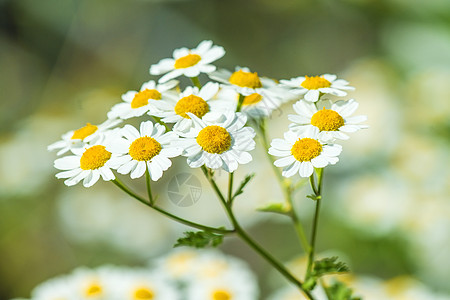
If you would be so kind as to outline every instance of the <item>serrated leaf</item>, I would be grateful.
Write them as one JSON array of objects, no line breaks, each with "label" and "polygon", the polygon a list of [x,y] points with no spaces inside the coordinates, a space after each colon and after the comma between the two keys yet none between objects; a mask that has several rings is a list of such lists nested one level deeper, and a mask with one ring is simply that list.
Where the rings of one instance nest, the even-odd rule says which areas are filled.
[{"label": "serrated leaf", "polygon": [[289,206],[284,203],[271,203],[267,205],[256,209],[259,211],[266,212],[270,212],[277,213],[285,215],[289,213],[290,211],[290,206]]},{"label": "serrated leaf", "polygon": [[252,174],[247,174],[243,180],[242,180],[240,185],[237,190],[232,197],[233,199],[239,195],[243,193],[245,187],[255,175],[255,173],[250,173]]},{"label": "serrated leaf", "polygon": [[349,269],[345,263],[337,261],[339,257],[335,256],[330,258],[325,258],[314,262],[314,266],[313,273],[314,276],[319,277],[327,274],[338,273],[342,273],[349,272]]},{"label": "serrated leaf", "polygon": [[328,287],[325,287],[325,289],[328,299],[333,300],[361,300],[361,298],[359,297],[353,297],[353,291],[343,283],[338,281],[337,281]]},{"label": "serrated leaf", "polygon": [[202,248],[210,246],[215,248],[223,242],[223,235],[218,234],[207,231],[199,231],[195,232],[189,231],[184,233],[185,237],[179,238],[174,246],[175,247],[186,246],[198,248]]}]

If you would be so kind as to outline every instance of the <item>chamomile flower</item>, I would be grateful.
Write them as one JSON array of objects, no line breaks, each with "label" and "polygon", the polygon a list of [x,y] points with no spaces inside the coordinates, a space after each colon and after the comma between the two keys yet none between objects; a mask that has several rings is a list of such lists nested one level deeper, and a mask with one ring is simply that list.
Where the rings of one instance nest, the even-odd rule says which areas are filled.
[{"label": "chamomile flower", "polygon": [[152,114],[162,118],[161,120],[166,123],[175,123],[173,130],[176,131],[188,131],[193,126],[193,122],[188,113],[193,113],[196,117],[201,118],[207,113],[211,111],[227,110],[231,110],[231,102],[213,98],[218,92],[220,84],[209,82],[200,89],[189,86],[179,95],[178,99],[169,101],[159,102],[156,104],[160,112]]},{"label": "chamomile flower", "polygon": [[106,181],[116,179],[111,169],[110,160],[112,156],[111,152],[107,151],[105,146],[100,143],[92,145],[86,145],[82,148],[72,149],[73,155],[63,157],[55,160],[54,165],[55,168],[64,171],[56,174],[56,178],[68,178],[63,182],[68,186],[72,186],[83,180],[83,184],[85,187],[89,187],[95,184],[101,176]]},{"label": "chamomile flower", "polygon": [[308,177],[312,175],[315,168],[323,168],[329,164],[335,164],[339,161],[337,156],[342,152],[342,146],[335,144],[324,144],[319,138],[319,130],[314,127],[304,133],[298,134],[291,131],[285,132],[284,139],[274,139],[271,143],[271,148],[269,148],[269,154],[280,157],[282,157],[275,161],[274,165],[278,167],[283,167],[282,175],[286,177],[291,177],[297,173],[302,177]]},{"label": "chamomile flower", "polygon": [[199,280],[191,282],[187,291],[187,300],[254,300],[258,299],[259,294],[256,282],[251,280],[247,277],[235,273],[230,276],[224,276],[216,279],[208,280]]},{"label": "chamomile flower", "polygon": [[150,111],[156,111],[155,102],[168,99],[173,99],[177,97],[177,93],[170,90],[178,84],[178,81],[174,80],[164,83],[157,83],[152,80],[144,83],[139,92],[135,91],[129,91],[121,96],[123,101],[124,102],[114,105],[107,115],[110,119],[118,118],[125,119],[142,116],[144,114]]},{"label": "chamomile flower", "polygon": [[114,267],[104,266],[97,269],[91,269],[83,267],[79,267],[72,272],[72,274],[68,275],[67,280],[70,281],[73,286],[73,294],[76,300],[77,299],[102,300],[111,298],[112,294],[112,289],[114,286],[114,280],[117,276],[117,272],[118,268]]},{"label": "chamomile flower", "polygon": [[[262,94],[254,93],[244,97],[241,108],[241,112],[245,114],[249,117],[254,119],[258,119],[270,116],[274,110],[278,110],[282,103],[282,98],[276,95],[273,95],[269,98],[266,93]],[[234,89],[228,88],[223,88],[219,93],[219,97],[225,99],[229,99],[233,101],[231,101],[232,109],[236,111],[239,101],[239,95]]]},{"label": "chamomile flower", "polygon": [[225,52],[224,47],[213,45],[213,41],[207,40],[201,42],[195,49],[180,48],[173,51],[173,58],[168,58],[162,59],[159,63],[155,64],[150,67],[150,74],[157,75],[166,74],[159,79],[159,82],[163,83],[169,80],[183,75],[187,77],[195,77],[202,73],[209,73],[215,71],[216,67],[210,63],[213,62],[224,56]]},{"label": "chamomile flower", "polygon": [[272,90],[277,88],[277,84],[274,80],[267,78],[258,76],[257,72],[251,72],[249,68],[236,67],[234,72],[232,73],[226,69],[222,69],[214,72],[209,75],[211,78],[222,83],[222,86],[227,87],[233,88],[236,92],[245,96],[248,96],[256,93],[257,94],[265,96],[269,98],[273,97],[276,94]]},{"label": "chamomile flower", "polygon": [[354,88],[348,85],[349,83],[345,80],[341,79],[337,79],[337,75],[326,74],[319,76],[302,76],[290,79],[291,80],[280,80],[280,85],[290,88],[292,93],[297,94],[304,95],[304,100],[311,102],[315,102],[319,100],[321,94],[330,94],[338,96],[346,96],[347,94],[346,90],[354,90]]},{"label": "chamomile flower", "polygon": [[230,111],[223,113],[210,113],[204,116],[202,120],[197,117],[192,113],[188,113],[194,123],[194,127],[187,133],[178,133],[185,138],[180,140],[179,144],[184,150],[183,155],[188,157],[187,160],[189,167],[196,168],[203,166],[213,169],[223,168],[226,172],[232,172],[236,170],[239,164],[245,164],[251,162],[252,156],[247,152],[255,149],[255,131],[249,127],[244,127],[248,118],[243,113],[235,113]]},{"label": "chamomile flower", "polygon": [[103,123],[99,125],[93,125],[87,122],[86,126],[79,128],[80,129],[70,131],[62,135],[62,140],[56,142],[48,146],[47,148],[50,152],[57,149],[61,149],[57,153],[58,156],[63,154],[73,149],[80,149],[84,147],[88,143],[97,143],[102,141],[106,132],[107,132],[112,128],[121,123],[122,121],[118,119],[108,119]]},{"label": "chamomile flower", "polygon": [[157,274],[145,269],[126,269],[124,268],[119,271],[115,281],[112,284],[112,295],[111,299],[116,300],[176,300],[180,299],[179,291],[177,289],[172,283]]},{"label": "chamomile flower", "polygon": [[125,125],[119,132],[120,137],[110,141],[107,145],[106,149],[116,155],[110,161],[110,165],[121,174],[126,174],[130,173],[131,178],[138,178],[144,175],[145,171],[148,170],[152,180],[155,181],[162,177],[163,171],[167,170],[172,164],[169,158],[181,155],[182,149],[170,146],[179,137],[173,131],[165,133],[165,127],[159,124],[153,124],[151,121],[141,122],[139,131],[131,125]]},{"label": "chamomile flower", "polygon": [[359,104],[352,99],[345,101],[339,101],[332,104],[330,109],[324,108],[320,110],[317,109],[315,104],[301,100],[295,103],[293,107],[297,115],[288,115],[289,120],[293,122],[289,127],[292,131],[299,132],[303,132],[313,127],[319,128],[320,133],[319,135],[322,140],[329,141],[336,139],[346,140],[350,137],[346,133],[355,132],[368,126],[359,124],[367,119],[367,117],[362,115],[358,116],[351,116],[356,110]]}]

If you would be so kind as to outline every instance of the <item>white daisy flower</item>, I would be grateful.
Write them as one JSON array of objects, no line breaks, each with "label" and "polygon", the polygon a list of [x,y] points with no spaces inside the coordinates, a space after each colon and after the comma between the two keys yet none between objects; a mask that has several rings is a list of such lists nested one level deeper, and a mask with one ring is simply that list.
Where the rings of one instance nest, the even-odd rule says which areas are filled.
[{"label": "white daisy flower", "polygon": [[177,248],[168,253],[167,255],[156,260],[155,271],[170,279],[181,280],[185,281],[192,277],[192,270],[194,270],[199,256],[201,255],[202,251],[196,250],[189,248]]},{"label": "white daisy flower", "polygon": [[254,300],[258,299],[259,295],[258,287],[256,282],[244,275],[242,277],[239,273],[234,273],[229,276],[224,276],[219,278],[208,280],[197,280],[190,283],[187,290],[187,300]]},{"label": "white daisy flower", "polygon": [[337,79],[336,75],[329,74],[325,74],[320,76],[302,76],[290,79],[291,80],[280,80],[280,85],[290,88],[292,93],[303,95],[305,100],[311,102],[315,102],[319,99],[321,94],[330,94],[338,96],[345,96],[348,94],[343,90],[354,90],[354,88],[348,85],[349,83],[345,80],[341,79]]},{"label": "white daisy flower", "polygon": [[178,84],[178,81],[174,80],[164,83],[157,83],[152,80],[149,81],[144,83],[139,92],[135,91],[129,91],[122,95],[123,102],[113,106],[107,116],[111,119],[117,118],[126,119],[134,117],[138,117],[148,112],[158,111],[155,105],[155,102],[168,99],[176,99],[177,93],[170,90]]},{"label": "white daisy flower", "polygon": [[[241,108],[241,112],[245,114],[249,117],[254,119],[258,119],[270,116],[274,110],[278,110],[282,103],[282,98],[275,95],[267,98],[266,93],[262,94],[254,93],[244,97]],[[219,97],[225,99],[231,99],[231,108],[236,111],[239,101],[239,95],[234,89],[228,88],[223,88],[219,93]]]},{"label": "white daisy flower", "polygon": [[63,170],[63,172],[57,173],[56,176],[58,179],[63,178],[69,178],[63,182],[68,186],[72,186],[83,180],[83,184],[85,187],[89,187],[95,184],[99,180],[100,176],[106,181],[116,179],[111,169],[110,160],[112,156],[111,152],[107,151],[105,146],[100,143],[92,145],[86,145],[82,148],[72,149],[73,155],[68,156],[55,160],[54,165],[55,169]]},{"label": "white daisy flower", "polygon": [[173,131],[165,133],[165,127],[159,124],[154,124],[150,121],[140,123],[140,131],[128,124],[123,127],[119,132],[120,136],[107,144],[106,149],[115,155],[108,163],[121,174],[130,174],[133,179],[143,176],[146,170],[148,169],[151,179],[155,181],[162,177],[163,171],[167,170],[172,164],[170,158],[175,157],[181,154],[182,149],[171,146],[172,143],[179,138]]},{"label": "white daisy flower", "polygon": [[62,276],[53,278],[42,283],[37,286],[32,290],[31,295],[31,299],[40,300],[50,300],[54,299],[63,300],[77,300],[75,293],[75,287],[73,283],[69,280],[68,280],[67,276]]},{"label": "white daisy flower", "polygon": [[315,168],[323,168],[329,164],[335,164],[339,161],[337,156],[342,152],[342,146],[335,144],[325,144],[319,139],[319,131],[315,126],[309,130],[300,134],[289,131],[284,133],[284,139],[273,139],[271,143],[271,148],[269,148],[269,154],[280,157],[282,157],[275,161],[274,165],[278,167],[283,167],[282,175],[286,177],[291,177],[297,173],[302,177],[308,177],[312,175]]},{"label": "white daisy flower", "polygon": [[180,293],[174,285],[157,274],[148,270],[142,269],[123,269],[118,272],[115,280],[112,284],[111,291],[112,297],[106,299],[119,300],[180,300]]},{"label": "white daisy flower", "polygon": [[118,268],[116,267],[104,266],[97,269],[91,269],[83,267],[79,267],[72,272],[72,274],[68,275],[67,280],[70,281],[73,286],[72,292],[76,299],[81,299],[98,300],[109,299],[114,295],[113,290],[118,274]]},{"label": "white daisy flower", "polygon": [[314,126],[320,130],[319,138],[325,141],[331,141],[335,139],[340,139],[345,140],[350,137],[345,133],[355,132],[364,128],[368,128],[368,125],[360,125],[359,123],[366,121],[367,117],[363,115],[357,116],[350,116],[355,112],[359,105],[355,100],[351,99],[347,101],[337,101],[336,103],[332,104],[330,109],[324,108],[320,110],[317,109],[315,104],[301,100],[295,103],[293,107],[297,115],[288,115],[289,120],[294,123],[289,125],[289,127],[293,132],[302,132]]},{"label": "white daisy flower", "polygon": [[47,147],[48,151],[52,151],[57,149],[61,149],[57,153],[58,156],[63,154],[73,149],[80,149],[84,147],[88,143],[97,143],[102,141],[104,137],[105,132],[108,132],[109,130],[122,122],[120,119],[108,119],[103,123],[99,125],[94,125],[87,123],[84,127],[74,130],[68,132],[62,135],[62,140],[56,142],[52,144]]},{"label": "white daisy flower", "polygon": [[215,97],[219,89],[219,84],[210,82],[209,82],[200,89],[189,86],[179,95],[178,99],[161,102],[157,102],[157,107],[160,111],[159,113],[155,113],[154,115],[162,118],[161,120],[166,123],[175,123],[173,130],[176,131],[188,131],[193,126],[193,122],[188,114],[189,113],[193,113],[196,117],[201,118],[207,113],[211,111],[216,111],[231,110],[231,102],[217,99]]},{"label": "white daisy flower", "polygon": [[190,167],[197,168],[203,165],[209,168],[214,169],[222,168],[228,172],[232,172],[236,170],[239,164],[247,164],[252,160],[252,156],[247,152],[255,149],[255,131],[249,127],[244,127],[248,118],[243,113],[235,113],[230,111],[223,113],[210,113],[205,115],[202,120],[190,113],[188,113],[194,123],[194,127],[187,133],[179,133],[184,139],[180,140],[179,144],[184,150],[183,155],[188,157],[187,161]]},{"label": "white daisy flower", "polygon": [[258,76],[257,72],[252,72],[247,68],[236,67],[233,73],[225,69],[221,69],[208,75],[211,78],[222,83],[222,86],[227,87],[233,88],[236,92],[245,96],[248,96],[256,93],[264,96],[268,98],[274,97],[277,94],[272,90],[277,89],[277,85],[275,81],[271,79],[264,77]]},{"label": "white daisy flower", "polygon": [[173,58],[162,59],[158,64],[155,64],[150,67],[150,74],[155,75],[159,75],[167,73],[159,79],[159,82],[165,82],[169,80],[183,75],[187,77],[196,77],[201,73],[209,73],[215,71],[216,67],[210,63],[213,62],[224,56],[225,52],[224,47],[213,45],[213,41],[207,40],[201,42],[195,49],[180,48],[173,51]]}]

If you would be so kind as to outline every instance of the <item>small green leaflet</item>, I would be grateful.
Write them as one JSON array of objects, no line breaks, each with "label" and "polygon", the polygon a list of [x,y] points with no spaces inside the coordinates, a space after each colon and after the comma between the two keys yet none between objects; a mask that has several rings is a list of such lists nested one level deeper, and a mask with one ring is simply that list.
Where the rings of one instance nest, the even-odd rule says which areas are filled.
[{"label": "small green leaflet", "polygon": [[339,257],[335,256],[330,258],[325,258],[321,260],[315,261],[314,265],[313,274],[314,276],[319,277],[328,274],[349,272],[349,268],[347,267],[345,263],[337,261]]},{"label": "small green leaflet", "polygon": [[198,248],[202,248],[210,246],[211,247],[216,247],[223,242],[223,235],[218,234],[207,231],[199,231],[195,232],[189,231],[184,233],[185,237],[179,238],[174,246],[175,247],[186,246]]},{"label": "small green leaflet", "polygon": [[353,297],[353,291],[343,283],[338,281],[337,281],[328,287],[325,287],[325,291],[329,300],[362,300],[362,298],[358,297]]},{"label": "small green leaflet", "polygon": [[240,185],[237,190],[232,197],[233,199],[239,195],[243,193],[245,187],[255,175],[255,173],[250,173],[252,174],[247,174],[245,178],[242,181]]}]

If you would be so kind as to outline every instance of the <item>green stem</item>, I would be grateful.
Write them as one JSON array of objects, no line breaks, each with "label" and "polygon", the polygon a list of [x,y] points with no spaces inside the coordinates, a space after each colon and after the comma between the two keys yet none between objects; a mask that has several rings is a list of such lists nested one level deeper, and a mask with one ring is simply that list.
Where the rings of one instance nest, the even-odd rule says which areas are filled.
[{"label": "green stem", "polygon": [[231,201],[232,197],[232,193],[233,173],[230,173],[229,177],[228,192],[228,201],[224,198],[214,179],[210,175],[207,168],[203,165],[202,167],[203,172],[212,186],[221,202],[222,202],[229,218],[233,225],[234,229],[239,237],[245,242],[256,252],[261,256],[270,264],[277,270],[288,280],[297,286],[305,295],[309,299],[314,300],[311,294],[307,291],[303,289],[302,282],[296,278],[280,263],[268,252],[248,235],[240,225],[237,220],[232,210],[232,205]]},{"label": "green stem", "polygon": [[236,112],[240,112],[245,98],[245,96],[241,94],[239,94],[239,98],[237,108],[236,107]]},{"label": "green stem", "polygon": [[143,198],[139,196],[134,193],[117,178],[111,181],[122,190],[129,195],[145,205],[157,211],[173,220],[185,225],[205,231],[209,231],[221,234],[230,234],[235,232],[235,230],[231,230],[212,227],[207,226],[186,220],[182,218],[172,214],[168,212],[163,209],[151,204]]},{"label": "green stem", "polygon": [[232,193],[233,195],[233,182],[234,172],[231,172],[229,175],[228,193],[228,196],[227,201],[230,206],[232,205],[233,198]]},{"label": "green stem", "polygon": [[145,171],[146,178],[146,182],[147,192],[149,199],[151,207],[152,206],[154,205],[154,202],[151,189],[151,185],[150,176],[148,168],[148,166],[146,166],[146,173]]},{"label": "green stem", "polygon": [[154,116],[151,117],[158,123],[164,126],[166,130],[166,132],[170,131],[170,129],[167,125],[167,124],[162,121],[161,118]]},{"label": "green stem", "polygon": [[269,145],[265,128],[265,122],[264,119],[259,126],[255,127],[259,129],[261,139],[265,152],[266,156],[268,159],[273,171],[276,176],[280,186],[283,192],[285,199],[290,206],[292,211],[291,210],[290,216],[294,225],[295,230],[302,246],[303,249],[307,254],[310,250],[310,246],[306,237],[304,229],[302,224],[294,208],[292,196],[292,190],[290,184],[286,181],[281,172],[279,168],[274,165],[274,160],[273,156],[268,153]]},{"label": "green stem", "polygon": [[190,77],[191,80],[194,85],[200,89],[201,89],[202,86],[198,77]]},{"label": "green stem", "polygon": [[311,186],[315,194],[316,198],[316,204],[311,236],[311,240],[310,244],[311,246],[308,257],[307,272],[305,278],[309,278],[311,274],[314,260],[315,249],[316,239],[318,224],[320,210],[321,200],[321,193],[323,173],[323,169],[317,169],[318,183],[317,187],[315,186],[314,181],[314,174],[312,174],[310,178],[311,180]]}]

